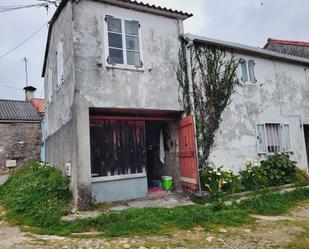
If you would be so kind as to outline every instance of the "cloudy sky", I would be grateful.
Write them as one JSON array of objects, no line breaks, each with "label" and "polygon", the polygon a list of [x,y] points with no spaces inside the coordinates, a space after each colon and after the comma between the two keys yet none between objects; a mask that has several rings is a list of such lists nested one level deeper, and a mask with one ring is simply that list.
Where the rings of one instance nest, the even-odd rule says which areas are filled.
[{"label": "cloudy sky", "polygon": [[[143,2],[151,3],[179,10],[183,10],[194,14],[194,16],[185,22],[185,32],[188,32],[206,36],[240,43],[260,47],[264,45],[268,37],[283,39],[309,41],[309,17],[308,13],[309,7],[309,0],[263,0],[144,0]],[[0,99],[23,99],[24,95],[22,89],[25,85],[25,73],[24,64],[21,58],[26,57],[29,63],[28,65],[29,83],[37,88],[36,97],[43,97],[43,81],[41,74],[47,31],[47,26],[41,27],[48,22],[55,8],[50,9],[47,13],[45,8],[32,8],[19,10],[8,12],[0,12]],[[0,11],[2,6],[28,4],[38,3],[38,0],[0,0]],[[2,56],[19,44],[33,33],[40,29],[33,37],[21,45],[21,46],[5,56]]]}]

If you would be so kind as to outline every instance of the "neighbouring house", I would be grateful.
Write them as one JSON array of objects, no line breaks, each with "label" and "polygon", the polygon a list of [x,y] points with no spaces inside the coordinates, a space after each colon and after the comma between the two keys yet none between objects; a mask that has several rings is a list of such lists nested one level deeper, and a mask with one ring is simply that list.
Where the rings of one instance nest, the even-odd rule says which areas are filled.
[{"label": "neighbouring house", "polygon": [[293,55],[295,56],[304,57],[309,59],[309,42],[296,41],[282,40],[269,38],[267,42],[264,47],[264,49],[270,50],[282,53]]},{"label": "neighbouring house", "polygon": [[40,150],[40,160],[43,162],[45,162],[45,118],[44,120],[45,112],[45,101],[44,99],[36,98],[32,98],[30,101],[30,102],[35,109],[39,115],[41,119],[41,134],[42,134]]},{"label": "neighbouring house", "polygon": [[238,72],[241,86],[236,88],[230,103],[223,112],[222,121],[216,135],[215,142],[208,159],[216,165],[222,165],[236,172],[245,166],[245,162],[250,159],[260,161],[270,154],[285,152],[290,154],[292,158],[296,160],[301,168],[308,170],[309,148],[309,71],[309,59],[289,55],[244,45],[194,35],[186,33],[185,37],[189,42],[207,46],[213,46],[225,50],[228,55],[233,55],[239,62],[239,68]]},{"label": "neighbouring house", "polygon": [[[166,175],[173,176],[176,189],[195,190],[199,189],[199,177],[197,164],[194,119],[192,115],[186,116],[179,100],[179,83],[176,76],[179,49],[181,44],[179,37],[183,34],[188,41],[188,47],[196,42],[206,45],[214,45],[229,51],[240,60],[239,74],[243,87],[237,89],[232,101],[223,114],[223,120],[210,156],[211,161],[238,171],[249,158],[259,160],[264,158],[267,154],[284,151],[292,154],[303,167],[307,167],[306,141],[308,144],[309,120],[307,102],[309,92],[308,75],[305,69],[309,66],[309,60],[252,47],[190,35],[184,35],[182,22],[193,15],[191,14],[127,0],[86,0],[76,1],[62,0],[50,22],[42,75],[45,79],[46,161],[57,166],[71,178],[71,186],[76,206],[81,209],[88,208],[92,201],[112,201],[147,197],[149,187],[157,186],[159,178]],[[190,53],[189,47],[187,53],[189,59]]]},{"label": "neighbouring house", "polygon": [[0,100],[0,173],[6,172],[22,165],[26,161],[30,159],[38,159],[40,154],[41,136],[40,120],[42,119],[33,107],[30,102],[34,95],[35,88],[30,86],[24,88],[26,93],[26,101],[12,100]]}]

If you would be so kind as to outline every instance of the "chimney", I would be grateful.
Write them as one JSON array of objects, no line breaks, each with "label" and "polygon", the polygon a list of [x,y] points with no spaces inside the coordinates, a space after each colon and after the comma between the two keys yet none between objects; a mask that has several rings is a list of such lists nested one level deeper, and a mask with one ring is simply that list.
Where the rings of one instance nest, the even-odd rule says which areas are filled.
[{"label": "chimney", "polygon": [[28,102],[32,101],[30,100],[34,98],[34,94],[36,90],[36,88],[32,86],[26,86],[28,87],[24,87],[25,93],[25,100]]}]

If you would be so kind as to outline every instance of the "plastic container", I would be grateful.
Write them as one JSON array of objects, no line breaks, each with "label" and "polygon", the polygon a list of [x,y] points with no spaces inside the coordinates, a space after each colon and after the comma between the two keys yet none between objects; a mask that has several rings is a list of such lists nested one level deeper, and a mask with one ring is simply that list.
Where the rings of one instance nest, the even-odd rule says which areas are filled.
[{"label": "plastic container", "polygon": [[173,185],[173,177],[171,176],[162,176],[162,188],[166,191],[172,190],[171,189]]}]

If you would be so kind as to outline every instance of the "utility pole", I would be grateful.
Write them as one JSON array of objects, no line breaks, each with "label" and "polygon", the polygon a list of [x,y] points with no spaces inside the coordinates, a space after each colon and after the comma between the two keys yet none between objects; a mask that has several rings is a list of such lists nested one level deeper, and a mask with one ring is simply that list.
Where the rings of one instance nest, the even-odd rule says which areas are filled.
[{"label": "utility pole", "polygon": [[26,57],[24,57],[23,60],[25,64],[25,70],[26,82],[26,86],[28,86],[28,64],[27,66],[28,62],[28,61]]}]

